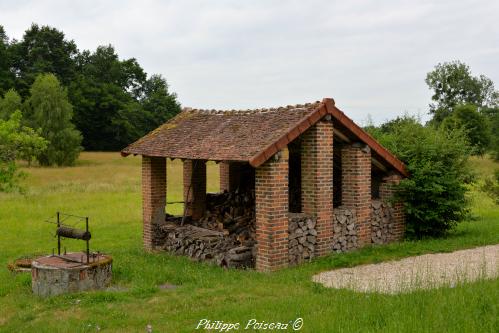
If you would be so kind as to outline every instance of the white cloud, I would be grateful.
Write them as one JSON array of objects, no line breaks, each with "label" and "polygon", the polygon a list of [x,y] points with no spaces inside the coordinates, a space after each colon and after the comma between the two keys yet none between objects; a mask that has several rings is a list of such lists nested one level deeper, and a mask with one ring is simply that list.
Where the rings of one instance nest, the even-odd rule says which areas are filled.
[{"label": "white cloud", "polygon": [[424,83],[424,77],[438,62],[459,59],[469,64],[476,73],[483,73],[499,84],[498,44],[499,28],[496,23],[499,3],[494,1],[376,1],[372,0],[346,1],[140,1],[0,1],[0,21],[9,35],[19,39],[32,22],[51,25],[60,29],[82,49],[92,49],[101,44],[113,44],[122,58],[136,57],[148,73],[163,73],[184,105],[209,108],[245,108],[282,105],[312,101],[328,96],[335,98],[337,105],[356,121],[365,121],[369,112],[377,122],[405,113],[425,113],[431,96]]}]

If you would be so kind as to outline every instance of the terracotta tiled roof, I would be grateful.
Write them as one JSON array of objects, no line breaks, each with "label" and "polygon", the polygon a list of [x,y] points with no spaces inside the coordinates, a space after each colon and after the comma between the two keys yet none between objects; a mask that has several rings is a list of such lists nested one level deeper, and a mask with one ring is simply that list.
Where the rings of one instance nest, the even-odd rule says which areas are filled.
[{"label": "terracotta tiled roof", "polygon": [[356,140],[361,141],[370,146],[374,153],[400,173],[407,175],[404,164],[384,148],[338,109],[336,108],[332,99],[325,99],[319,102],[276,108],[239,111],[234,110],[228,111],[186,109],[171,120],[122,150],[122,155],[137,154],[149,156],[189,159],[197,159],[221,161],[246,161],[256,168],[327,114],[332,116],[336,128],[337,124]]}]

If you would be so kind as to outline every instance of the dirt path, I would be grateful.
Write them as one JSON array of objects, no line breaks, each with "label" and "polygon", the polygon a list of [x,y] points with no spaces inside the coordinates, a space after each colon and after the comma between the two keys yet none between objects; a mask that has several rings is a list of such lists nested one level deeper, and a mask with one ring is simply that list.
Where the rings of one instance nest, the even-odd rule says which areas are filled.
[{"label": "dirt path", "polygon": [[450,253],[430,254],[406,258],[401,260],[340,269],[319,273],[312,278],[314,282],[322,283],[325,287],[338,288],[345,288],[363,292],[376,292],[395,294],[393,293],[409,292],[416,289],[425,289],[443,286],[453,286],[457,283],[474,281],[480,279],[489,279],[499,276],[499,244],[458,251]]}]

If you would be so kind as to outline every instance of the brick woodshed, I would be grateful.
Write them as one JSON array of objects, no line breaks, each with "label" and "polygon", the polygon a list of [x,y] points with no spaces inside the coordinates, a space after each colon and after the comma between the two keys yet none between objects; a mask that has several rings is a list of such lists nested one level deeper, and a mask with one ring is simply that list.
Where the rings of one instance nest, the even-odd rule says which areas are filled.
[{"label": "brick woodshed", "polygon": [[[143,235],[145,249],[152,249],[154,226],[165,220],[167,181],[166,168],[167,158],[183,160],[184,203],[186,214],[194,220],[201,219],[207,209],[206,180],[206,161],[216,161],[220,167],[220,191],[254,191],[255,229],[255,268],[263,272],[289,266],[291,251],[305,251],[308,258],[326,255],[336,250],[360,247],[382,240],[393,241],[403,238],[404,218],[402,203],[393,203],[390,199],[393,194],[393,186],[407,175],[405,165],[336,107],[333,99],[327,98],[320,102],[276,108],[240,111],[199,110],[187,108],[174,118],[124,149],[122,155],[142,155]],[[305,227],[299,222],[290,223],[291,215],[297,221],[297,214],[302,214],[309,224]],[[295,232],[301,226],[308,236]]]}]

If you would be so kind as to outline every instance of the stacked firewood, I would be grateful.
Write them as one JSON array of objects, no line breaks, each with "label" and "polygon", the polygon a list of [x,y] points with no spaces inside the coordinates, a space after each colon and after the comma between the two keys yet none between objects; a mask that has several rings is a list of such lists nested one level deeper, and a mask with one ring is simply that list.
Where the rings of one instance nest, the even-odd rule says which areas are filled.
[{"label": "stacked firewood", "polygon": [[373,200],[371,206],[372,206],[371,223],[371,238],[373,243],[378,244],[383,244],[391,241],[393,237],[393,230],[394,226],[392,216],[392,208],[388,204],[383,202],[380,200]]},{"label": "stacked firewood", "polygon": [[207,195],[207,209],[204,217],[198,221],[194,221],[193,224],[199,227],[218,231],[222,232],[225,236],[234,235],[237,240],[241,245],[250,246],[254,246],[256,233],[255,226],[256,222],[255,215],[255,202],[254,191],[241,193],[237,190],[233,192],[227,192]]},{"label": "stacked firewood", "polygon": [[196,260],[213,262],[220,266],[237,268],[254,266],[255,250],[255,227],[254,192],[243,193],[235,191],[207,195],[207,209],[205,215],[200,220],[193,220],[187,216],[182,224],[182,217],[167,216],[165,223],[156,226],[153,238],[154,243],[157,248],[161,248],[175,254],[188,256]]},{"label": "stacked firewood", "polygon": [[220,266],[237,268],[242,267],[253,267],[253,247],[241,245],[238,241],[235,236],[227,236],[222,232],[199,227],[189,224],[181,225],[179,218],[170,218],[169,221],[157,226],[155,243],[161,244],[159,247],[173,254],[188,256],[196,260],[212,262]]},{"label": "stacked firewood", "polygon": [[292,265],[300,263],[306,260],[313,258],[317,239],[316,223],[316,218],[300,213],[289,213],[289,226],[288,224],[289,239],[288,245],[289,251],[289,263]]},{"label": "stacked firewood", "polygon": [[333,234],[333,243],[332,247],[333,251],[338,252],[344,252],[358,247],[357,227],[356,222],[356,216],[355,211],[349,209],[345,207],[339,207],[334,209]]}]

